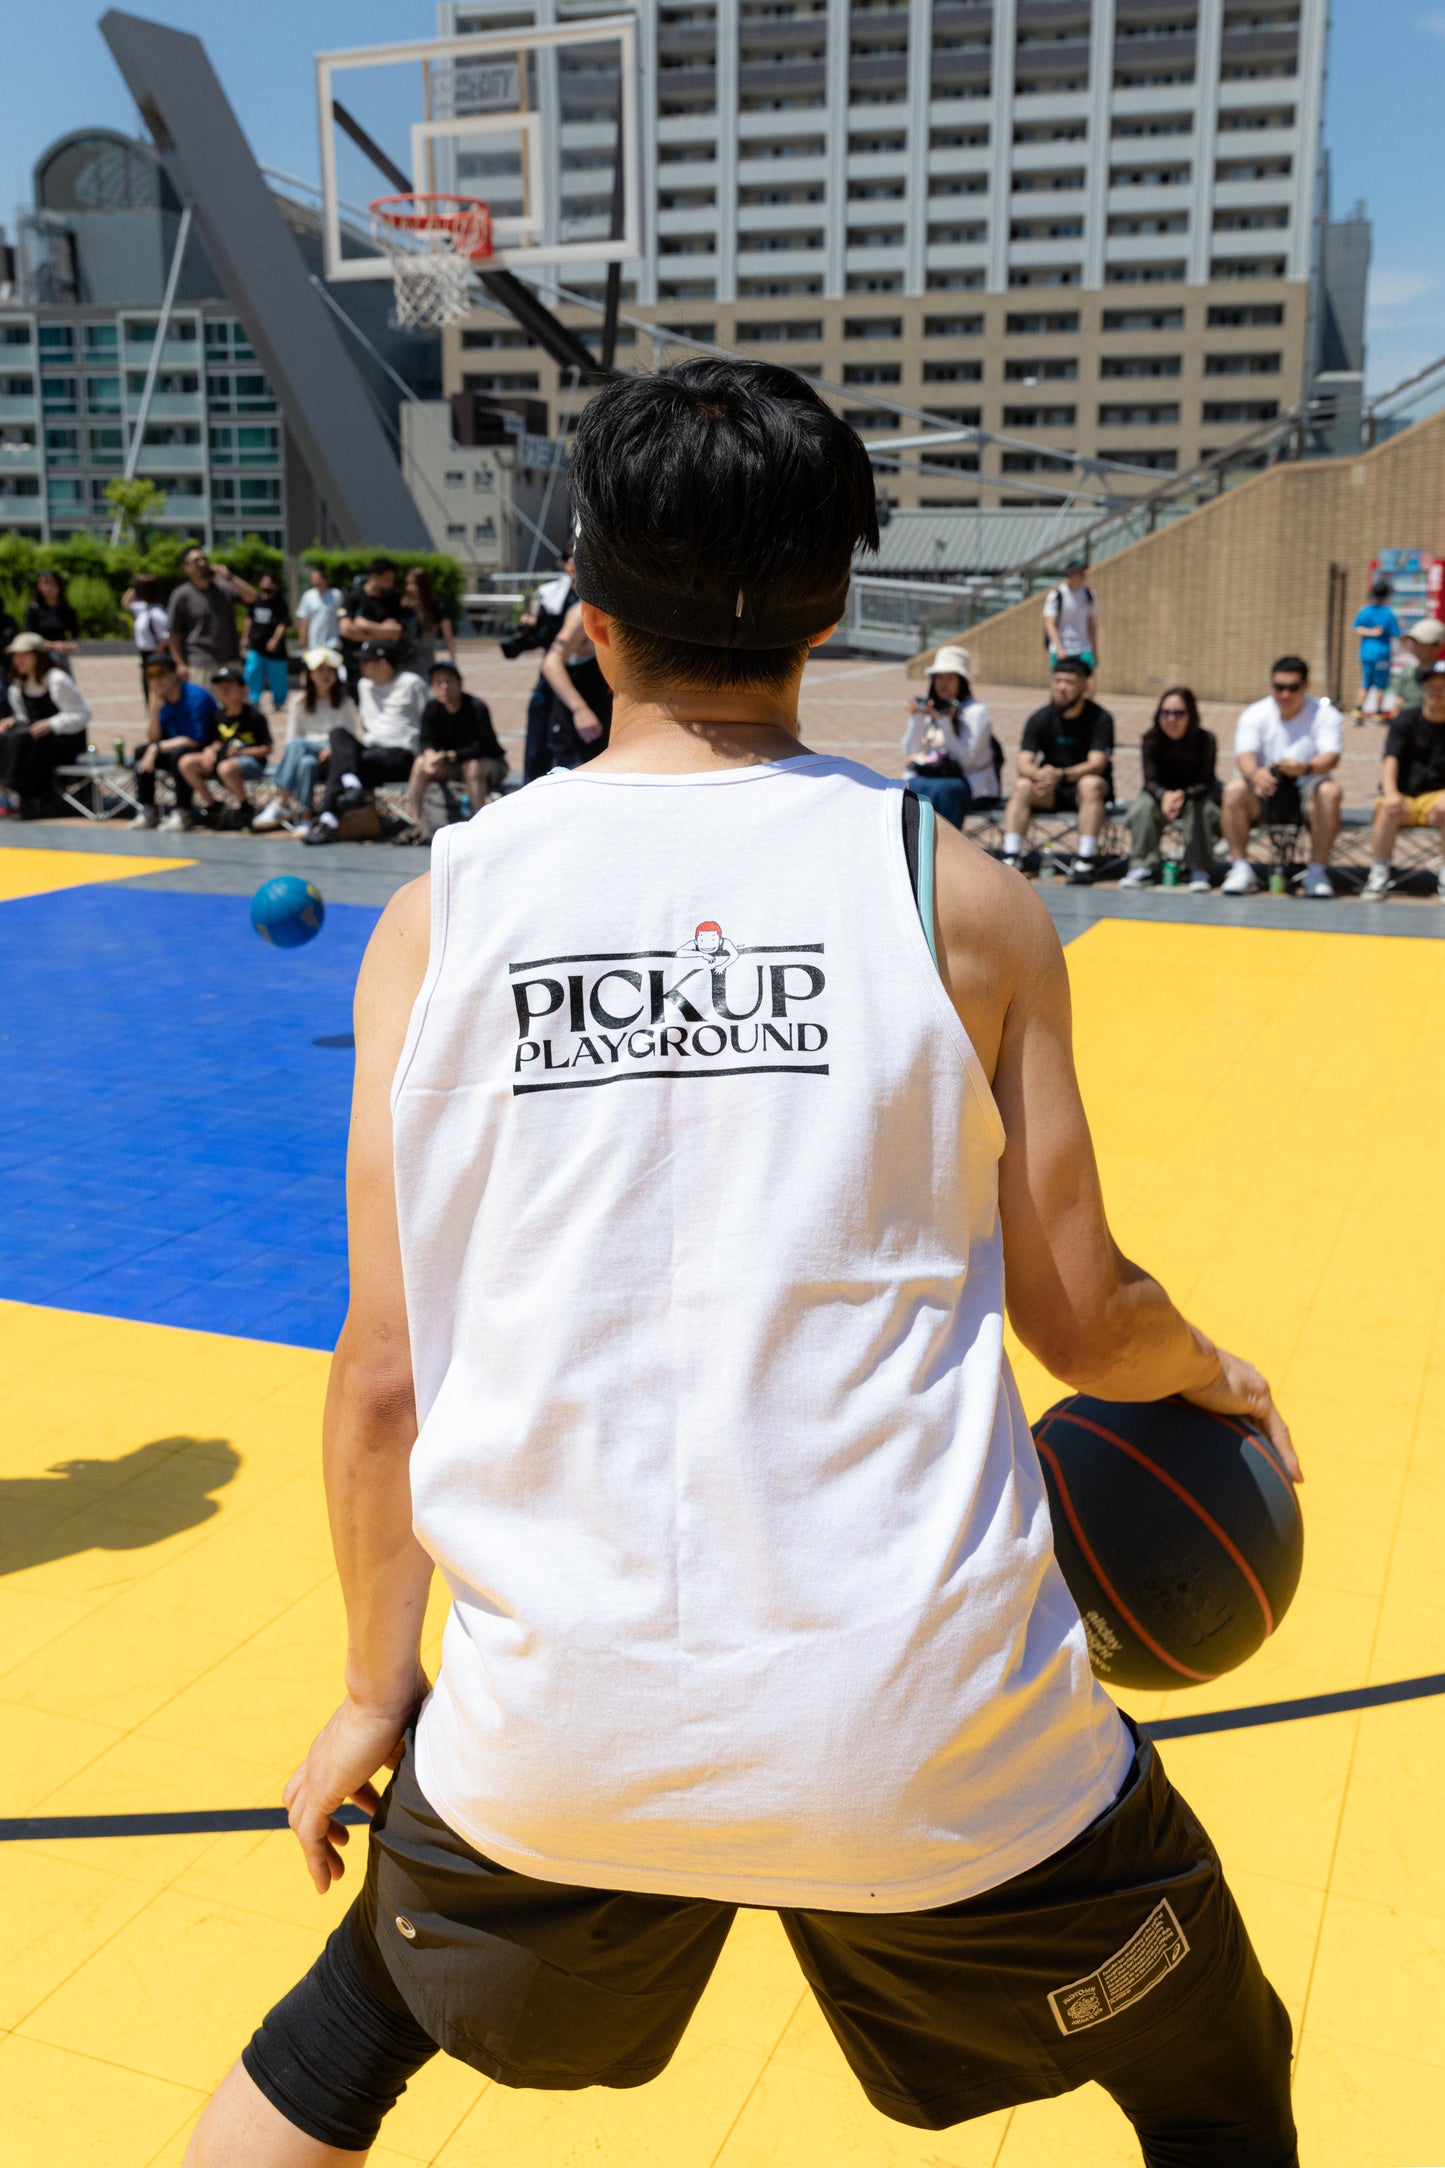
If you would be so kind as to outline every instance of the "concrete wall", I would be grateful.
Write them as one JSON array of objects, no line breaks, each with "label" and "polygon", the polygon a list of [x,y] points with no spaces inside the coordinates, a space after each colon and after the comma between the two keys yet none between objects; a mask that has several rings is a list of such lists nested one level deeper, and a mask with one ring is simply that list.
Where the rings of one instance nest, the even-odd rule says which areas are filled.
[{"label": "concrete wall", "polygon": [[[1269,668],[1276,655],[1295,650],[1308,658],[1317,687],[1328,678],[1326,644],[1332,562],[1347,568],[1346,621],[1365,602],[1369,561],[1383,547],[1417,547],[1445,556],[1445,414],[1443,410],[1360,457],[1275,466],[1167,528],[1100,563],[1089,575],[1100,606],[1101,690],[1153,695],[1172,682],[1188,683],[1204,699],[1242,702],[1266,692]],[[964,633],[980,683],[1031,685],[1045,676],[1040,594]],[[1354,698],[1356,642],[1346,635],[1343,691]]]}]

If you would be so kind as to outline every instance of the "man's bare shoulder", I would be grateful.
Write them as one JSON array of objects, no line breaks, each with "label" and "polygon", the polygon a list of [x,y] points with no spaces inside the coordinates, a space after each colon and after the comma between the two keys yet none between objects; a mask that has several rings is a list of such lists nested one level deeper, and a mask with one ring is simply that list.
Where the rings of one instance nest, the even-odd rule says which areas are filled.
[{"label": "man's bare shoulder", "polygon": [[1006,1017],[1016,1001],[1048,987],[1063,967],[1059,940],[1046,908],[1027,880],[1014,869],[1001,865],[949,823],[937,823],[935,910],[941,975],[987,1073],[992,1075]]},{"label": "man's bare shoulder", "polygon": [[431,876],[429,872],[399,889],[387,903],[369,941],[356,986],[356,1018],[358,1030],[385,1024],[399,1014],[405,1021],[425,979],[430,952]]}]

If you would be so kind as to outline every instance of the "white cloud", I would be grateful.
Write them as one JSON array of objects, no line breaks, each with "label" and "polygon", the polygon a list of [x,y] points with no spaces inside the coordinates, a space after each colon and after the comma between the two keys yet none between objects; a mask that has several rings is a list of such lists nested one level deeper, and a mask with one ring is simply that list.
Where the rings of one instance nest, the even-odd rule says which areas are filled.
[{"label": "white cloud", "polygon": [[[1428,273],[1380,267],[1371,270],[1368,286],[1368,306],[1371,311],[1406,307],[1430,294],[1438,284],[1436,278]],[[1445,25],[1445,15],[1440,19]]]}]

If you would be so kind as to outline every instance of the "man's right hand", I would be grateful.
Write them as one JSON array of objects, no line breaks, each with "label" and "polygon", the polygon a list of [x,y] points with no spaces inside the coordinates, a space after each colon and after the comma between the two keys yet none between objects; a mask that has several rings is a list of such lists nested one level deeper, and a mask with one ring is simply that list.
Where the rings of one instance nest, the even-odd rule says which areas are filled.
[{"label": "man's right hand", "polygon": [[300,1844],[315,1888],[324,1895],[345,1870],[340,1851],[350,1841],[347,1827],[336,1819],[337,1809],[350,1800],[371,1817],[381,1801],[372,1780],[382,1768],[396,1768],[404,1750],[406,1727],[427,1686],[421,1679],[415,1699],[403,1712],[371,1711],[346,1698],[318,1734],[305,1759],[282,1790],[289,1823]]},{"label": "man's right hand", "polygon": [[1382,795],[1380,802],[1381,809],[1388,817],[1400,820],[1405,819],[1409,812],[1409,801],[1403,794],[1397,793]]},{"label": "man's right hand", "polygon": [[1260,766],[1248,780],[1249,786],[1256,797],[1263,800],[1274,795],[1278,787],[1276,778],[1270,768]]},{"label": "man's right hand", "polygon": [[1221,1348],[1217,1350],[1221,1373],[1210,1387],[1183,1396],[1189,1401],[1216,1414],[1243,1416],[1259,1427],[1275,1448],[1291,1481],[1297,1484],[1304,1480],[1287,1425],[1275,1406],[1268,1382],[1256,1368],[1241,1358]]}]

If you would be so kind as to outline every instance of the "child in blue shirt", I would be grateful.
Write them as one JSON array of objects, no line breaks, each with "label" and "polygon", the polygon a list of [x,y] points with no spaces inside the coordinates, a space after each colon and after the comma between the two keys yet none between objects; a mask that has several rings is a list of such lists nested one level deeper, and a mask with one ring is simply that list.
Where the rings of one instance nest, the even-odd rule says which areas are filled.
[{"label": "child in blue shirt", "polygon": [[1402,631],[1394,612],[1388,605],[1391,588],[1387,580],[1377,579],[1371,587],[1371,602],[1359,611],[1352,627],[1360,637],[1361,698],[1355,712],[1355,722],[1362,722],[1378,714],[1389,683],[1392,642],[1402,637]]}]

